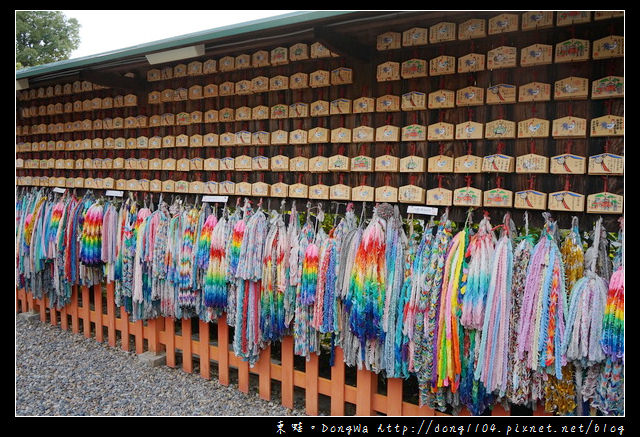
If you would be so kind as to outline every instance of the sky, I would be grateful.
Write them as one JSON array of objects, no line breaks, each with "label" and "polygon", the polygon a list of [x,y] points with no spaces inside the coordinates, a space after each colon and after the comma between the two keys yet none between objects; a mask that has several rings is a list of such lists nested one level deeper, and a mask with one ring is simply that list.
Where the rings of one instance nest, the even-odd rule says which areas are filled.
[{"label": "sky", "polygon": [[68,17],[77,19],[81,26],[80,31],[80,47],[71,54],[71,59],[98,54],[186,34],[293,12],[289,10],[61,10]]}]

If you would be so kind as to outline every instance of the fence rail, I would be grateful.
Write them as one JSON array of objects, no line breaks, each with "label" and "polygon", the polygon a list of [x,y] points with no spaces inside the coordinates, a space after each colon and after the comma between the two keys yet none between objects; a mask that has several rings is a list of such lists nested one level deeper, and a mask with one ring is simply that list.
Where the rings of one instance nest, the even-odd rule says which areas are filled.
[{"label": "fence rail", "polygon": [[[330,398],[330,414],[336,416],[346,416],[346,405],[351,404],[355,405],[355,415],[361,416],[381,414],[389,416],[448,416],[425,406],[421,407],[403,399],[403,379],[389,377],[386,381],[386,395],[378,392],[378,374],[365,370],[356,370],[356,386],[349,384],[346,379],[346,368],[341,347],[336,347],[334,364],[330,370],[330,378],[320,376],[319,356],[313,353],[305,365],[304,372],[294,367],[293,337],[289,336],[283,338],[280,344],[280,357],[274,357],[271,346],[265,348],[253,368],[234,354],[229,341],[229,328],[224,314],[216,323],[198,322],[198,332],[194,334],[191,319],[176,320],[172,318],[161,317],[145,321],[130,321],[127,313],[116,307],[114,299],[114,283],[109,283],[92,286],[74,286],[70,303],[59,310],[51,307],[47,298],[35,299],[29,291],[22,289],[16,290],[16,312],[38,312],[41,321],[75,333],[82,333],[87,338],[91,338],[93,334],[98,342],[106,341],[110,347],[118,347],[118,332],[120,347],[125,351],[166,353],[166,365],[173,368],[178,367],[177,355],[181,355],[181,365],[183,372],[194,373],[194,357],[199,361],[199,375],[206,380],[212,379],[212,362],[217,364],[217,378],[220,383],[227,386],[231,383],[231,370],[236,369],[238,390],[248,393],[250,389],[250,373],[258,376],[257,390],[261,399],[272,401],[272,381],[280,382],[281,404],[288,408],[294,409],[294,388],[304,389],[305,412],[309,415],[319,415],[319,394]],[[490,413],[494,416],[510,415],[500,405],[496,405]],[[210,325],[217,325],[217,338],[210,338]],[[540,405],[533,415],[548,415]],[[466,409],[460,414],[470,415]],[[176,333],[176,323],[181,331]]]}]

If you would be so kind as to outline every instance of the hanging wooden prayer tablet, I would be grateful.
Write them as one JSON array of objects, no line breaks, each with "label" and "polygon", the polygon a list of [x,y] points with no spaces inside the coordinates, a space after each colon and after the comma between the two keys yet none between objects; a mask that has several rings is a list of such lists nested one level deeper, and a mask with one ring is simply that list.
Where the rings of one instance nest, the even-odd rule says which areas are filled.
[{"label": "hanging wooden prayer tablet", "polygon": [[289,133],[287,131],[281,130],[277,130],[272,132],[271,133],[271,144],[274,145],[283,145],[288,144]]},{"label": "hanging wooden prayer tablet", "polygon": [[375,188],[375,202],[381,202],[396,203],[398,200],[398,188],[386,185],[378,187]]},{"label": "hanging wooden prayer tablet", "polygon": [[352,111],[352,100],[343,98],[339,98],[330,102],[330,115],[339,114],[350,114]]},{"label": "hanging wooden prayer tablet", "polygon": [[391,95],[387,94],[376,98],[375,103],[376,101],[375,107],[377,112],[394,112],[400,110],[400,97],[395,95]]},{"label": "hanging wooden prayer tablet", "polygon": [[507,120],[502,119],[499,119],[486,123],[484,131],[486,139],[514,139],[516,135],[516,126],[515,122]]},{"label": "hanging wooden prayer tablet", "polygon": [[558,11],[556,18],[556,26],[567,26],[577,24],[586,23],[590,22],[590,11]]},{"label": "hanging wooden prayer tablet", "polygon": [[399,171],[402,173],[424,173],[425,169],[425,159],[418,156],[411,155],[406,157],[401,158],[399,162]]},{"label": "hanging wooden prayer tablet", "polygon": [[297,102],[290,105],[288,112],[290,118],[304,118],[309,116],[309,104],[301,102]]},{"label": "hanging wooden prayer tablet", "polygon": [[588,84],[589,82],[587,78],[573,77],[569,77],[555,82],[554,87],[554,100],[570,100],[587,99],[589,89]]},{"label": "hanging wooden prayer tablet", "polygon": [[329,200],[351,200],[351,187],[343,184],[337,184],[329,187]]},{"label": "hanging wooden prayer tablet", "polygon": [[252,192],[252,184],[248,182],[239,182],[235,184],[235,195],[246,196],[251,196]]},{"label": "hanging wooden prayer tablet", "polygon": [[329,102],[324,100],[318,100],[311,103],[310,107],[310,111],[311,117],[324,116],[329,115],[330,111],[329,106]]},{"label": "hanging wooden prayer tablet", "polygon": [[562,154],[550,158],[550,164],[549,173],[554,174],[584,174],[586,169],[586,159],[581,156],[570,154]]},{"label": "hanging wooden prayer tablet", "polygon": [[251,170],[258,171],[268,171],[269,169],[269,158],[268,158],[264,156],[254,156],[256,157],[252,157],[251,168]]},{"label": "hanging wooden prayer tablet", "polygon": [[456,61],[455,57],[451,56],[442,55],[432,59],[429,62],[429,76],[435,76],[451,74],[455,74],[456,66]]},{"label": "hanging wooden prayer tablet", "polygon": [[232,132],[225,132],[219,135],[219,142],[220,146],[234,146],[237,144],[236,139],[236,134]]},{"label": "hanging wooden prayer tablet", "polygon": [[414,59],[416,58],[402,62],[400,69],[400,74],[403,79],[408,79],[422,77],[426,77],[428,72],[427,69],[427,61],[423,59]]},{"label": "hanging wooden prayer tablet", "polygon": [[[188,144],[189,142],[189,147],[202,147],[203,145],[203,139],[202,135],[197,134],[189,136]],[[139,145],[140,147],[140,142]]]},{"label": "hanging wooden prayer tablet", "polygon": [[519,16],[516,14],[504,13],[491,18],[488,21],[488,34],[491,35],[509,32],[513,32],[518,30],[518,24]]},{"label": "hanging wooden prayer tablet", "polygon": [[203,87],[203,96],[206,98],[217,97],[219,88],[217,84],[208,84]]},{"label": "hanging wooden prayer tablet", "polygon": [[600,99],[624,97],[624,77],[618,76],[607,76],[592,82],[592,88],[591,99]]},{"label": "hanging wooden prayer tablet", "polygon": [[301,129],[297,129],[292,131],[289,133],[289,143],[294,144],[306,144],[308,143],[307,139],[308,133],[306,130]]},{"label": "hanging wooden prayer tablet", "polygon": [[281,75],[278,75],[273,77],[269,79],[269,90],[272,91],[276,91],[285,90],[289,88],[289,77]]},{"label": "hanging wooden prayer tablet", "polygon": [[[176,169],[176,159],[172,158],[165,158],[167,159],[163,159],[162,168],[162,170],[167,171],[175,171]],[[117,157],[114,161],[114,168],[118,168],[116,166],[116,160],[118,159]]]},{"label": "hanging wooden prayer tablet", "polygon": [[219,160],[220,171],[221,170],[226,171],[230,171],[235,170],[235,160],[234,158],[229,156],[230,157],[224,157]]},{"label": "hanging wooden prayer tablet", "polygon": [[560,191],[556,192],[548,193],[548,209],[554,211],[577,212],[583,212],[585,205],[585,196],[581,194],[569,191]]},{"label": "hanging wooden prayer tablet", "polygon": [[218,112],[218,117],[219,121],[224,122],[230,122],[235,120],[235,112],[233,108],[230,108],[226,107],[221,109]]},{"label": "hanging wooden prayer tablet", "polygon": [[545,156],[534,154],[527,154],[516,157],[516,173],[547,173],[549,165],[549,158]]},{"label": "hanging wooden prayer tablet", "polygon": [[456,91],[456,106],[476,106],[484,104],[484,89],[479,87],[469,86]]},{"label": "hanging wooden prayer tablet", "polygon": [[219,159],[211,157],[210,158],[206,158],[203,162],[203,170],[206,171],[218,171],[220,167],[220,163]]},{"label": "hanging wooden prayer tablet", "polygon": [[403,94],[401,100],[401,111],[407,111],[422,110],[426,109],[426,94],[419,92],[415,91],[411,91],[411,92]]},{"label": "hanging wooden prayer tablet", "polygon": [[428,158],[427,163],[427,171],[430,173],[449,173],[453,172],[454,166],[454,158],[444,155],[437,155]]},{"label": "hanging wooden prayer tablet", "polygon": [[438,109],[451,108],[455,107],[455,92],[453,91],[441,89],[428,94],[428,109]]},{"label": "hanging wooden prayer tablet", "polygon": [[471,187],[460,187],[462,188],[455,189],[453,193],[453,206],[478,207],[482,206],[483,197],[481,190]]},{"label": "hanging wooden prayer tablet", "polygon": [[483,207],[511,208],[513,204],[513,192],[502,188],[495,188],[483,192]]},{"label": "hanging wooden prayer tablet", "polygon": [[515,193],[514,198],[514,208],[523,209],[529,209],[542,210],[546,209],[547,201],[547,194],[534,190],[524,190]]},{"label": "hanging wooden prayer tablet", "polygon": [[480,157],[473,155],[467,154],[454,159],[454,173],[478,173],[482,172],[483,161]]},{"label": "hanging wooden prayer tablet", "polygon": [[603,153],[596,155],[590,156],[588,162],[588,174],[593,175],[624,175],[624,159],[622,156],[609,153]]},{"label": "hanging wooden prayer tablet", "polygon": [[458,25],[458,40],[465,40],[478,38],[482,38],[486,37],[486,19],[470,19],[463,22]]},{"label": "hanging wooden prayer tablet", "polygon": [[329,130],[326,128],[320,127],[316,127],[308,130],[308,140],[309,144],[325,143],[329,142]]},{"label": "hanging wooden prayer tablet", "polygon": [[240,155],[236,157],[235,156],[235,160],[234,169],[237,171],[248,171],[252,169],[252,158],[246,155]]},{"label": "hanging wooden prayer tablet", "polygon": [[549,136],[549,126],[550,124],[548,120],[541,119],[537,118],[532,118],[524,120],[518,122],[518,131],[517,138],[538,138],[545,137]]},{"label": "hanging wooden prayer tablet", "polygon": [[204,190],[204,183],[199,181],[191,181],[193,182],[189,182],[188,189],[188,193],[193,194],[202,194]]},{"label": "hanging wooden prayer tablet", "polygon": [[270,188],[269,184],[260,181],[252,184],[251,185],[251,195],[257,197],[264,197],[269,196],[269,188]]},{"label": "hanging wooden prayer tablet", "polygon": [[376,128],[375,139],[376,142],[396,142],[400,140],[400,129],[396,126],[389,125],[385,125],[380,127]]},{"label": "hanging wooden prayer tablet", "polygon": [[251,56],[251,65],[255,68],[269,66],[269,54],[267,51],[263,50],[258,50],[260,51],[254,52]]},{"label": "hanging wooden prayer tablet", "polygon": [[521,19],[521,29],[525,31],[548,28],[553,26],[553,11],[527,11],[522,14]]},{"label": "hanging wooden prayer tablet", "polygon": [[289,114],[288,113],[289,108],[288,105],[284,104],[276,104],[270,108],[270,118],[273,119],[281,119],[288,118]]},{"label": "hanging wooden prayer tablet", "polygon": [[585,138],[586,136],[587,123],[586,119],[571,116],[568,116],[553,120],[552,127],[552,137],[557,138]]},{"label": "hanging wooden prayer tablet", "polygon": [[218,146],[219,144],[219,137],[217,134],[213,133],[209,133],[204,135],[203,140],[203,144],[205,147],[209,147]]},{"label": "hanging wooden prayer tablet", "polygon": [[421,187],[415,185],[409,184],[398,188],[398,192],[397,201],[402,203],[419,204],[425,204],[425,189]]},{"label": "hanging wooden prayer tablet", "polygon": [[[374,112],[375,108],[375,99],[368,97],[361,97],[354,100],[352,105],[353,113],[365,113]],[[313,112],[312,115],[313,117]]]},{"label": "hanging wooden prayer tablet", "polygon": [[346,128],[340,127],[341,128],[331,129],[331,143],[350,143],[352,135],[351,134],[351,130]]},{"label": "hanging wooden prayer tablet", "polygon": [[596,11],[595,10],[593,19],[595,21],[614,18],[624,16],[624,12],[622,11]]},{"label": "hanging wooden prayer tablet", "polygon": [[307,73],[299,72],[290,76],[289,81],[289,85],[290,89],[303,89],[309,87],[309,76]]},{"label": "hanging wooden prayer tablet", "polygon": [[438,187],[426,191],[426,204],[430,206],[451,206],[453,203],[453,191],[443,188]]},{"label": "hanging wooden prayer tablet", "polygon": [[356,143],[360,143],[371,142],[375,141],[375,132],[374,128],[367,126],[358,126],[352,130],[352,142]]},{"label": "hanging wooden prayer tablet", "polygon": [[517,52],[516,47],[503,46],[490,50],[487,54],[487,69],[490,70],[506,68],[512,68],[517,66],[516,60]]},{"label": "hanging wooden prayer tablet", "polygon": [[289,187],[288,184],[282,183],[283,182],[279,182],[272,184],[270,187],[270,194],[268,194],[272,197],[277,197],[281,198],[288,197],[288,191]]},{"label": "hanging wooden prayer tablet", "polygon": [[415,27],[402,32],[402,46],[413,46],[426,45],[428,42],[428,29],[419,27]]},{"label": "hanging wooden prayer tablet", "polygon": [[440,122],[429,125],[427,128],[427,141],[445,141],[454,139],[454,133],[455,129],[454,125],[449,123],[443,122]]},{"label": "hanging wooden prayer tablet", "polygon": [[320,200],[329,200],[329,186],[322,184],[317,184],[309,187],[308,191],[308,195],[309,199]]},{"label": "hanging wooden prayer tablet", "polygon": [[175,78],[186,77],[187,73],[187,66],[184,64],[178,64],[174,66],[173,71],[173,77]]},{"label": "hanging wooden prayer tablet", "polygon": [[323,156],[317,156],[310,158],[308,164],[309,168],[309,172],[316,173],[324,173],[328,172],[328,158]]},{"label": "hanging wooden prayer tablet", "polygon": [[590,136],[594,137],[609,136],[624,136],[624,117],[613,115],[606,115],[591,120],[590,132]]},{"label": "hanging wooden prayer tablet", "polygon": [[337,154],[339,155],[334,155],[328,158],[328,170],[331,171],[342,172],[349,171],[350,166],[350,162],[349,158],[343,155]]},{"label": "hanging wooden prayer tablet", "polygon": [[294,198],[308,198],[309,188],[307,185],[300,183],[296,183],[291,185],[290,184],[288,191],[288,196]]},{"label": "hanging wooden prayer tablet", "polygon": [[351,193],[351,200],[356,201],[374,202],[374,188],[366,185],[362,185],[352,188]]},{"label": "hanging wooden prayer tablet", "polygon": [[308,45],[304,43],[298,43],[289,47],[289,59],[292,61],[306,60],[309,59],[309,54]]},{"label": "hanging wooden prayer tablet", "polygon": [[481,71],[485,69],[485,55],[483,54],[471,53],[458,58],[458,73],[465,73]]},{"label": "hanging wooden prayer tablet", "polygon": [[272,66],[279,65],[284,65],[289,63],[288,54],[288,49],[284,47],[276,47],[270,51],[270,62]]},{"label": "hanging wooden prayer tablet", "polygon": [[285,156],[281,155],[277,155],[272,157],[271,156],[270,163],[271,171],[288,171],[289,169],[289,158]]},{"label": "hanging wooden prayer tablet", "polygon": [[350,163],[350,171],[355,172],[373,172],[373,162],[374,164],[373,158],[368,156],[360,155],[355,157],[351,158]]},{"label": "hanging wooden prayer tablet", "polygon": [[477,122],[471,121],[468,121],[457,124],[455,128],[455,138],[458,140],[474,140],[483,138],[483,124]]},{"label": "hanging wooden prayer tablet", "polygon": [[322,58],[331,56],[331,53],[329,49],[328,49],[320,43],[318,42],[317,42],[310,45],[310,57],[313,59]]},{"label": "hanging wooden prayer tablet", "polygon": [[251,120],[252,112],[252,108],[246,106],[242,106],[235,109],[235,121],[247,121]]},{"label": "hanging wooden prayer tablet", "polygon": [[309,84],[311,88],[316,88],[330,86],[330,75],[329,71],[323,70],[317,70],[311,73],[310,72]]},{"label": "hanging wooden prayer tablet", "polygon": [[378,35],[376,39],[376,49],[379,51],[397,49],[401,47],[401,34],[397,32],[385,32],[385,33]]},{"label": "hanging wooden prayer tablet", "polygon": [[[252,108],[252,114],[251,116],[252,120],[264,120],[269,119],[270,115],[270,108],[264,105],[259,105]],[[221,119],[220,121],[225,121]]]},{"label": "hanging wooden prayer tablet", "polygon": [[205,74],[211,74],[217,72],[217,61],[214,59],[209,59],[205,61],[204,61],[202,65],[202,73]]},{"label": "hanging wooden prayer tablet", "polygon": [[532,82],[520,86],[518,92],[519,97],[518,100],[520,102],[529,102],[546,101],[550,100],[551,94],[551,88],[550,84],[543,83],[537,82]]},{"label": "hanging wooden prayer tablet", "polygon": [[607,192],[602,192],[593,194],[587,196],[586,209],[587,213],[612,214],[622,214],[623,210],[623,196],[622,196]]},{"label": "hanging wooden prayer tablet", "polygon": [[624,57],[624,37],[612,35],[597,40],[593,42],[593,59],[605,59],[619,57]]},{"label": "hanging wooden prayer tablet", "polygon": [[259,76],[254,78],[251,80],[251,89],[253,93],[257,93],[269,91],[270,86],[270,82],[269,78],[263,76]]},{"label": "hanging wooden prayer tablet", "polygon": [[542,44],[534,44],[521,49],[520,64],[523,67],[539,65],[546,65],[552,63],[553,49],[552,45]]},{"label": "hanging wooden prayer tablet", "polygon": [[289,170],[295,172],[307,172],[309,169],[309,159],[305,157],[301,156],[297,156],[290,159],[289,164]]},{"label": "hanging wooden prayer tablet", "polygon": [[399,158],[391,155],[383,155],[375,158],[375,172],[399,172]]},{"label": "hanging wooden prayer tablet", "polygon": [[157,81],[161,80],[161,73],[159,69],[151,69],[147,71],[147,80],[150,81]]},{"label": "hanging wooden prayer tablet", "polygon": [[330,81],[332,85],[340,85],[349,84],[353,83],[353,69],[344,67],[339,67],[331,71]]},{"label": "hanging wooden prayer tablet", "polygon": [[217,195],[219,192],[219,183],[215,181],[206,181],[204,184],[203,190],[203,194],[208,195]]},{"label": "hanging wooden prayer tablet", "polygon": [[426,128],[424,125],[416,124],[411,124],[413,125],[403,126],[401,133],[401,141],[426,141]]},{"label": "hanging wooden prayer tablet", "polygon": [[226,180],[221,182],[218,185],[218,190],[219,194],[224,195],[231,195],[236,194],[235,191],[235,183],[231,181]]},{"label": "hanging wooden prayer tablet", "polygon": [[[164,192],[175,192],[175,181],[171,180],[163,180],[162,183],[161,191]],[[118,181],[116,181],[116,187],[118,187]]]},{"label": "hanging wooden prayer tablet", "polygon": [[588,60],[590,52],[590,42],[587,40],[573,38],[556,44],[555,47],[555,63],[576,62]]},{"label": "hanging wooden prayer tablet", "polygon": [[515,161],[513,157],[501,154],[494,154],[483,157],[482,166],[482,171],[485,172],[511,173],[514,171]]},{"label": "hanging wooden prayer tablet", "polygon": [[378,82],[400,80],[400,63],[392,61],[388,61],[378,65],[377,68],[376,78]]},{"label": "hanging wooden prayer tablet", "polygon": [[429,42],[432,44],[444,42],[449,41],[454,41],[456,38],[456,24],[451,22],[440,22],[429,27]]}]

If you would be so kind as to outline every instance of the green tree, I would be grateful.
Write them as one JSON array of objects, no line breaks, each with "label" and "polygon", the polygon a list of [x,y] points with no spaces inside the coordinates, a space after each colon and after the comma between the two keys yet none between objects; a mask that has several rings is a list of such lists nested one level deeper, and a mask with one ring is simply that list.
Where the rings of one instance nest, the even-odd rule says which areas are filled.
[{"label": "green tree", "polygon": [[80,25],[75,18],[68,18],[60,11],[16,11],[16,69],[24,68],[68,59],[71,53],[79,46],[80,40],[79,33]]}]

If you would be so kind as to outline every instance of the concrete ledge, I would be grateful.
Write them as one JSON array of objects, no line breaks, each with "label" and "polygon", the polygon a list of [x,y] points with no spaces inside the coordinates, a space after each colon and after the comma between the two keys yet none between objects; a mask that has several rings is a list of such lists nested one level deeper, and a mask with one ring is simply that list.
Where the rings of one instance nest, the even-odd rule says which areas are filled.
[{"label": "concrete ledge", "polygon": [[29,322],[34,322],[39,320],[40,316],[41,315],[37,312],[33,311],[28,311],[30,312],[24,312],[17,314],[17,317],[21,319],[25,320]]},{"label": "concrete ledge", "polygon": [[137,355],[139,360],[144,364],[146,364],[151,367],[155,367],[167,364],[166,363],[166,353],[161,353],[157,354],[150,351],[148,351]]}]

